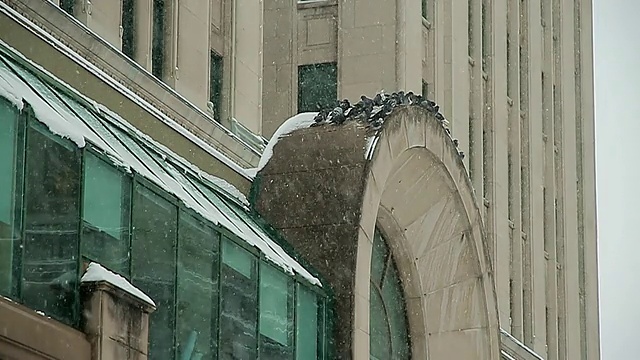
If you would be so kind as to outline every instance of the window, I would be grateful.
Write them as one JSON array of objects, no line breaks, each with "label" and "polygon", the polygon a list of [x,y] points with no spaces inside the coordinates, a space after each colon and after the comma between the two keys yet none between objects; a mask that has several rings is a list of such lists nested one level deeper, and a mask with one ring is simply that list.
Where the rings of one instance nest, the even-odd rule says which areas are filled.
[{"label": "window", "polygon": [[74,9],[76,0],[60,0],[59,5],[62,10],[66,12],[72,16],[74,15]]},{"label": "window", "polygon": [[299,66],[298,73],[298,112],[310,112],[319,111],[318,107],[325,108],[333,107],[337,99],[337,70],[336,63],[323,63],[321,64],[315,64]]},{"label": "window", "polygon": [[135,7],[134,0],[123,0],[122,7],[121,21],[122,27],[122,52],[130,58],[134,59],[135,49]]},{"label": "window", "polygon": [[388,359],[410,359],[410,347],[405,307],[405,303],[401,281],[391,254],[381,233],[376,230],[372,252],[370,294],[370,358],[379,360]]},{"label": "window", "polygon": [[131,180],[121,172],[92,153],[86,152],[84,164],[83,214],[82,255],[92,261],[98,262],[110,269],[129,277],[129,258],[130,188]]},{"label": "window", "polygon": [[252,360],[257,358],[257,334],[258,305],[257,258],[228,239],[222,240],[221,293],[220,332],[219,342],[220,346],[219,354],[221,359],[235,359]]},{"label": "window", "polygon": [[153,23],[152,46],[152,74],[159,79],[163,78],[165,55],[165,19],[166,17],[165,0],[153,0]]},{"label": "window", "polygon": [[174,321],[174,303],[176,256],[177,207],[171,203],[140,184],[136,183],[134,187],[132,216],[133,234],[131,253],[132,262],[131,269],[133,284],[138,287],[151,297],[157,305],[157,309],[150,318],[149,327],[149,353],[150,359],[169,359],[173,357]]},{"label": "window", "polygon": [[215,120],[220,121],[221,119],[222,82],[223,72],[223,58],[219,55],[213,51],[211,51],[210,58],[210,79],[209,100],[212,104],[213,116]]},{"label": "window", "polygon": [[428,10],[427,5],[428,7],[427,0],[422,0],[422,16],[424,19],[428,19]]},{"label": "window", "polygon": [[16,149],[17,139],[17,129],[18,111],[13,105],[0,97],[0,155],[0,199],[0,294],[7,295],[16,295],[17,277],[15,273],[13,261],[15,257],[14,252],[19,251],[19,230],[15,227],[14,222],[16,211],[16,193],[17,153]]},{"label": "window", "polygon": [[311,290],[299,284],[297,290],[296,315],[296,360],[320,359],[324,359],[324,323],[324,307],[320,298]]},{"label": "window", "polygon": [[178,242],[177,305],[177,342],[178,359],[208,359],[217,358],[218,310],[218,279],[219,235],[203,222],[191,215],[181,212],[179,221]]},{"label": "window", "polygon": [[25,210],[24,227],[25,234],[23,254],[22,295],[24,303],[31,308],[44,311],[48,315],[68,324],[74,324],[78,318],[76,313],[78,276],[78,245],[80,186],[80,152],[73,144],[69,144],[52,135],[48,135],[39,123],[33,123],[27,130],[26,161]]},{"label": "window", "polygon": [[293,359],[293,295],[294,285],[292,279],[280,271],[265,263],[261,263],[260,271],[260,359],[271,359],[275,360],[286,359]]}]

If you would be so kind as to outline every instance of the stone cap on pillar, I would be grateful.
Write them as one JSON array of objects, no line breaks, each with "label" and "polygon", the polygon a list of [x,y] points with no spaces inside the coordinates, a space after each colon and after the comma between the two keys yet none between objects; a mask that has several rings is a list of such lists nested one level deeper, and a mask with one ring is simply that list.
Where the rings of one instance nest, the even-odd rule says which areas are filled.
[{"label": "stone cap on pillar", "polygon": [[81,279],[81,287],[92,292],[98,290],[106,291],[127,302],[132,305],[140,307],[145,313],[150,313],[156,310],[156,305],[152,299],[142,291],[134,286],[126,279],[120,275],[112,272],[95,262],[91,262],[85,272]]}]

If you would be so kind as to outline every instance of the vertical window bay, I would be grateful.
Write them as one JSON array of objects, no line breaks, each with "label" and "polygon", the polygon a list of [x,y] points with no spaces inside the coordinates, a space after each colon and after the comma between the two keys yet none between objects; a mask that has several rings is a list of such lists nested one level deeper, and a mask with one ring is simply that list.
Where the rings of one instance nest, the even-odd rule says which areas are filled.
[{"label": "vertical window bay", "polygon": [[132,263],[131,268],[133,284],[141,289],[153,299],[157,306],[157,310],[150,316],[149,327],[149,359],[170,359],[175,354],[173,350],[175,322],[175,300],[176,243],[177,223],[177,207],[165,199],[140,184],[136,182],[134,189],[132,217],[133,223],[133,236],[131,250]]},{"label": "vertical window bay", "polygon": [[292,347],[293,337],[293,280],[282,272],[267,264],[261,262],[260,284],[260,359],[292,359],[293,355]]},{"label": "vertical window bay", "polygon": [[24,303],[31,308],[44,311],[48,315],[68,324],[74,324],[77,319],[78,253],[78,244],[80,188],[80,153],[74,145],[60,140],[42,129],[40,124],[34,122],[27,130],[25,205],[25,236],[23,254],[22,295]]},{"label": "vertical window bay", "polygon": [[17,144],[17,132],[18,110],[10,103],[0,97],[0,214],[0,294],[10,296],[15,294],[16,283],[17,279],[14,275],[14,252],[19,251],[19,229],[16,229],[14,220],[16,211],[16,181],[18,157]]},{"label": "vertical window bay", "polygon": [[83,234],[82,255],[90,260],[98,262],[110,269],[128,277],[129,273],[129,241],[130,195],[131,180],[113,166],[100,159],[94,154],[87,151],[84,162],[83,217]]},{"label": "vertical window bay", "polygon": [[178,359],[208,359],[217,358],[218,310],[218,277],[219,235],[202,221],[181,211],[180,215],[178,239],[177,308],[177,341]]},{"label": "vertical window bay", "polygon": [[232,242],[224,237],[222,241],[222,262],[220,278],[221,284],[220,288],[221,294],[219,354],[221,359],[241,359],[252,360],[257,358],[258,287],[257,274],[257,257]]}]

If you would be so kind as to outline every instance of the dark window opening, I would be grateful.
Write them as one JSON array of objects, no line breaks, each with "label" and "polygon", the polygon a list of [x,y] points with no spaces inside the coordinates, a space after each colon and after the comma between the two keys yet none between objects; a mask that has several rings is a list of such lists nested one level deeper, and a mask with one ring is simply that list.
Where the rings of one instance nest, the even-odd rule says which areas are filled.
[{"label": "dark window opening", "polygon": [[62,10],[66,12],[72,16],[74,16],[74,9],[76,0],[60,0],[59,6]]},{"label": "dark window opening", "polygon": [[121,19],[122,25],[122,52],[129,57],[133,59],[135,51],[135,7],[134,0],[123,0],[122,9]]},{"label": "dark window opening", "polygon": [[223,64],[223,57],[212,51],[211,50],[210,61],[210,79],[209,100],[211,104],[211,111],[213,112],[213,116],[216,121],[221,121],[221,112],[222,90]]},{"label": "dark window opening", "polygon": [[153,24],[152,47],[152,74],[159,79],[163,79],[165,52],[165,19],[166,17],[165,0],[153,0]]},{"label": "dark window opening", "polygon": [[303,65],[298,67],[298,112],[313,112],[318,110],[335,106],[337,98],[337,63],[322,63],[320,64]]}]

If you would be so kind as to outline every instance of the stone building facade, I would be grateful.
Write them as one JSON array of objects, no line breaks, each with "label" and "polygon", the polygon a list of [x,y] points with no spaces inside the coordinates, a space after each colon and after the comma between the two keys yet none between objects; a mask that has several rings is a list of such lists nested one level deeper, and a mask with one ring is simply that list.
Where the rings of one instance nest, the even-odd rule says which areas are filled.
[{"label": "stone building facade", "polygon": [[[593,81],[592,4],[587,0],[483,0],[465,1],[413,0],[325,1],[265,0],[250,1],[146,0],[98,1],[78,0],[1,0],[0,37],[5,47],[45,70],[47,74],[115,112],[134,127],[205,172],[226,180],[251,199],[254,210],[281,232],[294,249],[327,279],[339,301],[335,314],[349,327],[334,332],[336,357],[369,357],[370,264],[376,230],[383,234],[402,282],[413,358],[461,357],[533,359],[599,359]],[[327,105],[337,97],[356,101],[361,94],[401,90],[420,92],[438,103],[465,158],[453,157],[448,137],[433,125],[434,118],[415,109],[394,110],[370,159],[360,152],[366,145],[367,132],[352,123],[336,129],[323,127],[300,130],[279,142],[269,163],[255,174],[268,138],[291,116]],[[345,220],[326,218],[320,223],[309,204],[324,198],[327,209],[353,214]],[[303,202],[292,201],[308,193],[297,185],[320,186],[319,180],[337,185]],[[451,244],[446,255],[427,250],[426,240]],[[345,255],[344,279],[335,274],[331,260]],[[84,336],[52,321],[49,326],[63,336]],[[21,306],[0,300],[0,310],[29,311]],[[319,254],[311,244],[320,242],[336,253]],[[422,230],[409,229],[415,219],[421,219]],[[335,181],[339,178],[353,186],[344,190]],[[292,219],[283,212],[295,208],[299,215]],[[18,332],[12,342],[30,341]],[[473,279],[456,288],[460,276]],[[292,199],[290,203],[279,203],[280,197]],[[447,293],[436,289],[460,289]]]}]

